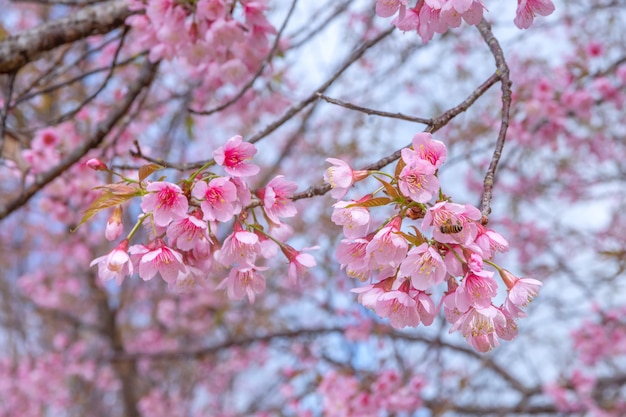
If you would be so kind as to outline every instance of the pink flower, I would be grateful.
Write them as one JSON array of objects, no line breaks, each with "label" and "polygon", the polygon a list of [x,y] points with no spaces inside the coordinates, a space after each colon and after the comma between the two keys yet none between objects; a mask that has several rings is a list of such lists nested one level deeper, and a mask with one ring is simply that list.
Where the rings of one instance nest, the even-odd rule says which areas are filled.
[{"label": "pink flower", "polygon": [[184,251],[188,251],[196,249],[204,250],[204,247],[210,244],[210,239],[207,233],[207,225],[206,221],[202,220],[202,214],[198,209],[192,213],[172,222],[167,229],[166,233],[170,244]]},{"label": "pink flower", "polygon": [[[493,299],[497,294],[497,284],[495,280],[489,276],[482,276],[470,272],[465,276],[461,285],[456,291],[456,297],[455,299],[456,305],[460,311],[467,311],[470,307],[479,308],[485,308],[491,305]],[[488,273],[488,271],[483,271],[483,273]]]},{"label": "pink flower", "polygon": [[514,22],[517,27],[521,29],[527,29],[533,22],[535,15],[547,16],[554,12],[555,8],[551,0],[518,0],[518,5]]},{"label": "pink flower", "polygon": [[367,246],[373,236],[372,234],[367,238],[347,239],[343,239],[339,244],[336,251],[336,259],[341,263],[342,268],[346,267],[346,273],[349,277],[358,279],[361,281],[366,281],[371,276],[371,270],[369,267],[369,257],[367,253]]},{"label": "pink flower", "polygon": [[164,182],[152,182],[145,188],[149,193],[143,196],[141,206],[144,213],[148,213],[152,212],[154,223],[159,226],[167,226],[173,220],[185,217],[188,209],[188,202],[180,187],[175,184]]},{"label": "pink flower", "polygon": [[250,162],[257,151],[254,145],[250,143],[242,141],[242,137],[238,135],[229,139],[226,144],[213,152],[213,156],[217,164],[224,167],[225,171],[230,175],[234,177],[242,177],[255,175],[261,170],[258,166],[251,163]]},{"label": "pink flower", "polygon": [[368,285],[361,287],[352,289],[351,292],[358,293],[358,301],[365,307],[374,310],[378,299],[385,291],[380,283],[373,285]]},{"label": "pink flower", "polygon": [[339,159],[331,158],[327,158],[326,161],[334,165],[328,168],[324,174],[324,180],[332,187],[331,196],[334,198],[339,199],[343,198],[350,188],[354,183],[367,177],[368,173],[367,171],[353,171],[351,167],[345,162]]},{"label": "pink flower", "polygon": [[380,295],[376,300],[375,311],[382,317],[388,317],[392,327],[399,329],[406,327],[406,326],[415,327],[420,324],[420,319],[417,307],[417,302],[405,292],[400,290],[391,290]]},{"label": "pink flower", "polygon": [[316,261],[312,255],[300,252],[288,245],[281,245],[281,249],[283,253],[287,258],[289,262],[288,272],[288,276],[294,284],[298,282],[298,278],[306,273],[307,268],[311,268],[316,266]]},{"label": "pink flower", "polygon": [[478,209],[468,204],[464,205],[457,204],[443,201],[436,204],[432,207],[428,209],[422,223],[423,228],[434,226],[434,230],[433,235],[434,239],[442,243],[457,243],[466,246],[472,245],[478,233],[477,222],[482,216]]},{"label": "pink flower", "polygon": [[444,279],[446,274],[446,267],[440,255],[436,249],[424,242],[421,246],[415,247],[410,250],[400,266],[400,275],[410,277],[411,285],[418,290],[426,290],[441,283]]},{"label": "pink flower", "polygon": [[394,15],[399,9],[403,12],[407,5],[407,0],[377,0],[375,10],[377,15],[381,17],[390,17]]},{"label": "pink flower", "polygon": [[232,268],[229,274],[217,287],[217,289],[227,288],[227,292],[228,298],[232,300],[240,300],[247,296],[250,304],[254,303],[256,295],[264,292],[266,287],[266,282],[264,276],[258,272],[269,269],[265,267],[245,266],[247,267]]},{"label": "pink flower", "polygon": [[237,190],[234,184],[224,177],[219,177],[211,180],[208,184],[204,181],[198,181],[195,185],[192,191],[192,196],[201,201],[201,209],[204,215],[204,219],[210,221],[216,221],[225,222],[230,220],[237,212],[236,208],[237,200]]},{"label": "pink flower", "polygon": [[128,254],[128,240],[126,239],[120,242],[116,248],[107,255],[96,258],[90,263],[90,267],[98,264],[98,274],[99,278],[106,281],[115,278],[117,285],[121,285],[121,284],[126,276],[132,275],[133,271],[133,267]]},{"label": "pink flower", "polygon": [[331,219],[335,224],[343,226],[343,233],[348,238],[357,238],[367,235],[370,225],[370,213],[365,207],[347,207],[357,202],[353,201],[348,202],[344,201],[339,201],[333,205],[334,209]]},{"label": "pink flower", "polygon": [[388,265],[397,266],[405,259],[408,249],[408,244],[405,238],[397,232],[400,232],[401,219],[396,217],[378,232],[374,236],[371,241],[367,246],[367,256],[374,260],[374,266],[384,266]]},{"label": "pink flower", "polygon": [[496,327],[506,327],[506,319],[503,313],[492,305],[481,309],[472,308],[463,314],[451,327],[450,333],[459,330],[474,349],[480,352],[487,352],[498,346],[499,342],[496,331]]},{"label": "pink flower", "polygon": [[254,233],[243,230],[240,223],[236,221],[233,227],[233,233],[228,236],[224,241],[222,248],[215,253],[215,259],[219,262],[224,265],[238,264],[243,269],[246,265],[251,268],[260,250],[259,237]]},{"label": "pink flower", "polygon": [[256,191],[257,196],[263,201],[263,206],[268,218],[274,223],[280,223],[279,217],[292,217],[297,214],[297,210],[291,198],[291,197],[298,187],[296,183],[290,181],[284,180],[284,176],[278,175],[269,182],[266,187]]},{"label": "pink flower", "polygon": [[412,297],[416,302],[418,313],[420,317],[421,322],[426,326],[430,326],[433,322],[439,311],[430,295],[423,291],[415,291],[410,293]]},{"label": "pink flower", "polygon": [[451,0],[442,6],[440,15],[441,21],[451,27],[456,27],[460,26],[462,17],[468,24],[476,25],[475,24],[479,23],[482,17],[484,6],[480,0],[456,0],[458,1]]},{"label": "pink flower", "polygon": [[[411,162],[403,168],[398,178],[398,183],[401,193],[416,202],[423,203],[430,201],[434,195],[439,191],[439,179],[434,175],[436,170],[435,166],[428,161],[421,159],[410,159]],[[402,149],[403,159],[406,161],[404,157],[405,151],[411,151],[407,149]]]},{"label": "pink flower", "polygon": [[506,312],[514,318],[526,317],[526,313],[522,309],[536,297],[542,285],[540,281],[530,278],[518,278],[508,271],[502,268],[499,272],[508,289],[507,297],[504,306]]},{"label": "pink flower", "polygon": [[168,247],[162,241],[158,240],[149,246],[139,245],[132,246],[129,250],[130,253],[138,258],[138,268],[140,277],[144,280],[151,280],[158,272],[164,280],[170,284],[175,284],[180,273],[187,274],[187,268],[184,264],[182,255],[178,252]]},{"label": "pink flower", "polygon": [[424,160],[430,162],[435,168],[439,168],[446,160],[447,152],[445,145],[441,142],[433,139],[431,133],[421,132],[415,135],[412,140],[412,145],[413,149],[406,148],[402,150],[402,157],[406,164],[410,164],[417,159]]},{"label": "pink flower", "polygon": [[506,239],[501,235],[491,230],[485,228],[485,227],[478,223],[477,228],[478,231],[475,243],[482,253],[480,254],[486,259],[490,259],[494,257],[497,252],[505,252],[509,250],[509,245]]}]

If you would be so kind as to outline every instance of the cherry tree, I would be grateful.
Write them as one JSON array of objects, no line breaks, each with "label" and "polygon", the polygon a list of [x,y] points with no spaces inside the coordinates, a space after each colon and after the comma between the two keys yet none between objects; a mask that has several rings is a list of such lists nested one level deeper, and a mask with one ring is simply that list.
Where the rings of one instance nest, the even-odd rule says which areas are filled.
[{"label": "cherry tree", "polygon": [[623,157],[626,62],[623,46],[624,4],[618,0],[508,0],[365,0],[361,1],[167,0],[0,0],[0,171],[3,187],[0,199],[1,244],[0,416],[325,416],[546,415],[621,416],[626,414],[626,331],[624,285],[626,235]]}]

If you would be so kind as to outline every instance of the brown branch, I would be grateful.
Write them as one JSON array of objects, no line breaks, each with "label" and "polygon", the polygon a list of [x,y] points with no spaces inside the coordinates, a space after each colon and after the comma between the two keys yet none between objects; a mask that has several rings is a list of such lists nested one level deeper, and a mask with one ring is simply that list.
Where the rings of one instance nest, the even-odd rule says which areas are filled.
[{"label": "brown branch", "polygon": [[430,125],[433,121],[432,119],[428,119],[410,116],[405,115],[401,113],[392,113],[384,111],[377,110],[356,105],[351,103],[336,99],[331,98],[323,94],[317,93],[318,97],[330,103],[352,110],[364,113],[370,115],[374,115],[384,117],[398,119],[418,123]]},{"label": "brown branch", "polygon": [[134,13],[128,9],[126,0],[115,0],[109,2],[86,7],[71,15],[59,19],[44,23],[34,28],[15,35],[0,43],[0,73],[7,73],[14,72],[30,62],[38,58],[41,53],[52,50],[61,45],[94,35],[107,33],[116,28],[123,25],[126,18]]},{"label": "brown branch", "polygon": [[4,219],[11,213],[28,202],[36,193],[81,159],[88,151],[100,145],[107,135],[120,120],[125,116],[137,97],[143,89],[150,85],[153,79],[159,63],[152,63],[146,62],[143,67],[137,80],[130,86],[127,94],[123,101],[117,106],[113,107],[111,112],[105,120],[98,124],[94,133],[90,138],[77,148],[55,167],[38,178],[25,190],[16,198],[4,206],[0,208],[0,220]]},{"label": "brown branch", "polygon": [[229,107],[240,99],[253,85],[260,76],[271,60],[274,56],[278,48],[280,40],[289,20],[291,17],[296,5],[297,0],[293,0],[291,6],[283,23],[274,41],[272,48],[251,79],[242,87],[236,95],[224,103],[211,109],[202,111],[197,111],[190,108],[188,109],[191,113],[199,115],[210,115]]},{"label": "brown branch", "polygon": [[511,101],[511,87],[512,83],[509,74],[509,69],[504,56],[504,53],[498,41],[493,34],[490,24],[484,19],[476,26],[487,44],[495,60],[497,71],[496,71],[501,83],[502,99],[501,122],[500,129],[491,161],[485,176],[483,187],[483,193],[481,198],[480,207],[481,212],[485,221],[491,210],[490,204],[492,197],[492,193],[497,166],[501,157],[509,124]]},{"label": "brown branch", "polygon": [[4,102],[3,107],[0,111],[0,156],[2,150],[4,146],[4,135],[5,131],[6,121],[10,107],[10,103],[13,91],[14,83],[17,73],[16,71],[9,74],[4,94]]}]

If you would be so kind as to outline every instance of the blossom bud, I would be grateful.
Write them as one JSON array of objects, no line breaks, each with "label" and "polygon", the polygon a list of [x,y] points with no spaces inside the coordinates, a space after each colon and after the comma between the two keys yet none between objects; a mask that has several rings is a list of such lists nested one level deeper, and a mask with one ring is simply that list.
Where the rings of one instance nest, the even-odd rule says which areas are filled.
[{"label": "blossom bud", "polygon": [[96,171],[108,171],[108,169],[107,165],[103,162],[96,158],[90,158],[86,163],[87,166],[92,169]]},{"label": "blossom bud", "polygon": [[123,231],[122,220],[122,207],[118,205],[114,209],[113,213],[107,222],[105,232],[105,236],[107,240],[112,241],[117,240],[121,235]]}]

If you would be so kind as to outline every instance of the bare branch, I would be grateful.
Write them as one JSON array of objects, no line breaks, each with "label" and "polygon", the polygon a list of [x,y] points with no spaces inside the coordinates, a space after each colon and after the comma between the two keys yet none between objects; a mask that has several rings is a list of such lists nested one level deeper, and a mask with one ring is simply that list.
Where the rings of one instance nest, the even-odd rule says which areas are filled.
[{"label": "bare branch", "polygon": [[116,28],[123,25],[126,18],[135,12],[129,10],[125,0],[115,0],[110,2],[95,5],[84,8],[71,15],[53,21],[47,22],[39,26],[15,35],[0,43],[0,73],[9,73],[17,70],[35,59],[42,53],[53,49],[64,44],[68,43],[94,35],[107,33]]},{"label": "bare branch", "polygon": [[511,102],[511,87],[512,83],[509,76],[509,69],[504,56],[504,53],[498,41],[493,34],[490,24],[483,18],[477,27],[495,59],[497,74],[501,82],[502,104],[501,125],[493,155],[489,166],[485,176],[483,187],[483,193],[481,198],[480,209],[484,219],[490,214],[491,210],[490,206],[495,174],[502,152],[506,138],[506,133],[509,125],[509,121]]},{"label": "bare branch", "polygon": [[318,92],[318,97],[330,103],[352,110],[361,112],[370,115],[375,115],[383,117],[398,119],[413,122],[430,125],[433,123],[433,119],[428,119],[410,116],[405,115],[400,113],[392,113],[373,109],[360,106],[347,102],[331,98]]}]

